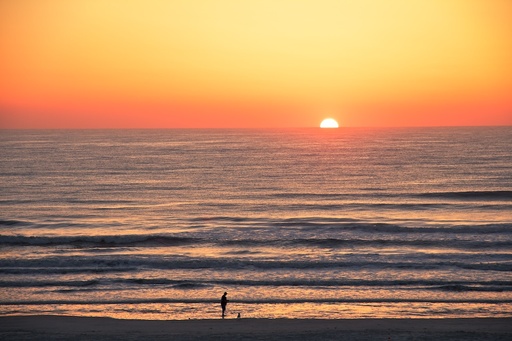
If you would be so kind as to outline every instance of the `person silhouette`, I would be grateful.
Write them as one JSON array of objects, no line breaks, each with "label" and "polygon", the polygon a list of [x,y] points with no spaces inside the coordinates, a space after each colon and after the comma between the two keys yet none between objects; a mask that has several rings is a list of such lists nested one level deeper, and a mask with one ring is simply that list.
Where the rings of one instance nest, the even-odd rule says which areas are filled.
[{"label": "person silhouette", "polygon": [[228,301],[226,296],[227,294],[227,292],[224,292],[223,296],[221,298],[222,315],[222,319],[223,318],[225,317],[225,312],[227,304]]}]

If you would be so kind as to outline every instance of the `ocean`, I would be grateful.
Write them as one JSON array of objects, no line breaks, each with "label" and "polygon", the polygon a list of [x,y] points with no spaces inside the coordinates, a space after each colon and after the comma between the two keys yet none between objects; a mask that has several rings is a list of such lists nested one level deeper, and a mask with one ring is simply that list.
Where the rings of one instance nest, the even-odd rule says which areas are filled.
[{"label": "ocean", "polygon": [[440,128],[376,128],[232,130],[1,130],[0,135],[0,315],[46,314],[144,319],[216,319],[221,317],[220,297],[228,291],[227,318],[276,318],[487,317],[512,317],[512,127],[444,127]]}]

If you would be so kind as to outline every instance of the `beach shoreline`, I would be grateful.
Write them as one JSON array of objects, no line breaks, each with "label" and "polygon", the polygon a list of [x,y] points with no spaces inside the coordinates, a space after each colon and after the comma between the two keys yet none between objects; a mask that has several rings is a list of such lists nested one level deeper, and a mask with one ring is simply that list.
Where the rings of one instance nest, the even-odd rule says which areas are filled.
[{"label": "beach shoreline", "polygon": [[512,318],[482,318],[428,319],[415,318],[407,319],[339,319],[335,320],[319,319],[261,319],[175,320],[127,320],[99,317],[83,317],[43,315],[33,316],[8,316],[0,317],[0,340],[124,340],[218,340],[222,339],[237,340],[393,340],[499,340],[512,339]]}]

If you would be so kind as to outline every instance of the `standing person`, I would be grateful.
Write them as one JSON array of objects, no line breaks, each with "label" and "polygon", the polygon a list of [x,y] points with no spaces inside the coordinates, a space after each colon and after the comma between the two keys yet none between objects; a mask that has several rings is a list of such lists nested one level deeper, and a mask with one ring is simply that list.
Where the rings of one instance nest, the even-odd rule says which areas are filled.
[{"label": "standing person", "polygon": [[222,318],[224,318],[225,314],[226,306],[228,301],[226,296],[227,294],[227,292],[225,292],[221,298],[222,315]]}]

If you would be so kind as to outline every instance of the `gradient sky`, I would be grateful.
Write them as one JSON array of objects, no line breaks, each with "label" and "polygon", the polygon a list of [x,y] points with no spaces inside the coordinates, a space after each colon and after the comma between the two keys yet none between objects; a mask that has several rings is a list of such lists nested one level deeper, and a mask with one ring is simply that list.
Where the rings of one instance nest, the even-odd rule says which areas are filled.
[{"label": "gradient sky", "polygon": [[318,126],[324,117],[333,117],[343,126],[512,125],[512,0],[503,0],[204,0],[0,0],[0,128],[164,128],[197,127],[291,127]]}]

